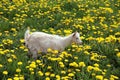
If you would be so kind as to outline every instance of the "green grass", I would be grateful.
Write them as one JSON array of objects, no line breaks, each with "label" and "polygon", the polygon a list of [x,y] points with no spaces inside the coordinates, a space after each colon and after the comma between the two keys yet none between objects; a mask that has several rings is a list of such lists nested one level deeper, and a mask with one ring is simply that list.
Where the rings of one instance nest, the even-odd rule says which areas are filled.
[{"label": "green grass", "polygon": [[[0,79],[3,80],[19,80],[17,79],[24,80],[88,80],[119,80],[120,78],[120,50],[120,9],[119,0],[105,0],[107,1],[99,0],[62,0],[23,0],[19,1],[1,0],[0,3],[0,75]],[[66,48],[65,51],[60,54],[59,57],[55,57],[55,51],[49,52],[45,55],[40,56],[37,60],[32,59],[27,57],[27,53],[28,53],[27,49],[24,45],[24,34],[28,26],[31,28],[31,32],[37,31],[41,31],[52,34],[57,34],[63,36],[67,35],[73,32],[77,31],[80,33],[82,41],[83,41],[83,45],[79,45],[73,44]],[[21,62],[23,64],[18,64]]]}]

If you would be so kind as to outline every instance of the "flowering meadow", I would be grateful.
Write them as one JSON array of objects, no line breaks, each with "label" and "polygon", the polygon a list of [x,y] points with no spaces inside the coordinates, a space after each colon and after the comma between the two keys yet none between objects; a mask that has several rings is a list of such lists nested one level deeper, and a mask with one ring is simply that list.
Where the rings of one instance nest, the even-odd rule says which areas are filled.
[{"label": "flowering meadow", "polygon": [[[0,80],[120,80],[120,0],[0,0]],[[49,47],[47,54],[45,55],[39,52],[40,55],[37,60],[32,59],[27,56],[28,50],[24,45],[24,34],[28,26],[31,28],[31,33],[35,31],[41,31],[50,34],[54,34],[62,36],[66,36],[76,31],[80,32],[80,37],[84,43],[81,45],[77,45],[73,43],[69,46],[64,51],[60,53],[56,50],[51,50]],[[59,56],[55,56],[59,54]]]}]

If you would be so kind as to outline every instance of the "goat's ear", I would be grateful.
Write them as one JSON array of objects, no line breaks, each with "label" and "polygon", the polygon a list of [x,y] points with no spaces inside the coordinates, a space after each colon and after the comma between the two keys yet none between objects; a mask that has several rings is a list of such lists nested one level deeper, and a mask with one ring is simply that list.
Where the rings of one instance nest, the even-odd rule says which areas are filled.
[{"label": "goat's ear", "polygon": [[30,27],[27,27],[28,30],[30,30]]},{"label": "goat's ear", "polygon": [[76,35],[77,31],[73,33],[73,37]]}]

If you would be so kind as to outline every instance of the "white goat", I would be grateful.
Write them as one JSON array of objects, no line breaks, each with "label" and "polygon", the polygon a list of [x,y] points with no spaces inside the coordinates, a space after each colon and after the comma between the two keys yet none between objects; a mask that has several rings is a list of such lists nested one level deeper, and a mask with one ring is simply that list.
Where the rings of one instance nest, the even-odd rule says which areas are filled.
[{"label": "white goat", "polygon": [[73,42],[77,43],[78,44],[82,44],[82,42],[80,38],[79,39],[80,35],[78,32],[76,32],[71,34],[71,35],[63,37],[57,35],[53,35],[42,32],[34,32],[31,34],[30,35],[30,30],[28,29],[25,33],[25,44],[29,50],[30,53],[32,53],[32,57],[36,59],[37,58],[37,54],[39,51],[47,53],[47,49],[50,48],[54,50],[57,50],[61,52],[68,46]]}]

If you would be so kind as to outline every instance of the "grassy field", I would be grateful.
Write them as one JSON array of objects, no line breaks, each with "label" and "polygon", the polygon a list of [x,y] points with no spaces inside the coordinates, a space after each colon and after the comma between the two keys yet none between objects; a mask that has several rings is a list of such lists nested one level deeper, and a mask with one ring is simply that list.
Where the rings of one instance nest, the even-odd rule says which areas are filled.
[{"label": "grassy field", "polygon": [[[0,0],[0,79],[3,80],[120,80],[120,0]],[[47,33],[60,35],[65,36],[77,31],[81,34],[80,38],[82,39],[84,45],[79,45],[73,44],[65,49],[58,57],[54,56],[57,55],[57,51],[48,50],[48,54],[41,56],[36,60],[27,57],[28,50],[24,45],[24,34],[28,26],[31,28],[31,32],[38,31],[42,31]]]}]

